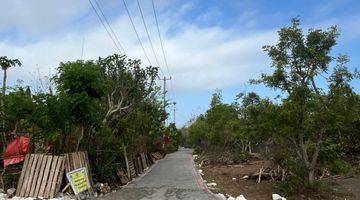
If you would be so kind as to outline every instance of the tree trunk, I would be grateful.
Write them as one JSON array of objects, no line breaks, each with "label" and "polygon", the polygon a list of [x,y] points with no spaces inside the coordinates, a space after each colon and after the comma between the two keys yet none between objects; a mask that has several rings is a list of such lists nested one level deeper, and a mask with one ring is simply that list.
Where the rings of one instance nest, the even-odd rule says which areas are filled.
[{"label": "tree trunk", "polygon": [[131,175],[130,170],[129,163],[127,155],[126,146],[123,144],[122,143],[123,148],[123,152],[126,164],[127,171],[127,175],[129,179],[130,181],[131,179]]},{"label": "tree trunk", "polygon": [[315,178],[315,170],[313,169],[309,169],[308,176],[308,180],[310,185],[313,185]]},{"label": "tree trunk", "polygon": [[248,152],[251,153],[252,153],[252,151],[250,142],[248,142]]},{"label": "tree trunk", "polygon": [[79,151],[80,144],[82,139],[84,135],[84,125],[81,125],[81,130],[80,135],[78,139],[77,148],[76,146],[76,151]]},{"label": "tree trunk", "polygon": [[4,74],[3,77],[2,95],[1,102],[1,107],[2,123],[3,139],[3,150],[5,150],[7,142],[6,138],[5,127],[5,102],[6,88],[7,72],[7,70],[5,69],[3,69]]}]

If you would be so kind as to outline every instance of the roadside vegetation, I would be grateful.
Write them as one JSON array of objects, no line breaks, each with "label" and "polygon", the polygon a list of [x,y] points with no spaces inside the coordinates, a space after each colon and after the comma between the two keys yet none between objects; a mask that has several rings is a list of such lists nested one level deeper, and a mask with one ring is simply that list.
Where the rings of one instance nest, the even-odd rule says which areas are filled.
[{"label": "roadside vegetation", "polygon": [[[42,84],[39,88],[19,84],[10,88],[6,86],[6,70],[13,66],[17,67],[21,65],[20,61],[4,57],[0,57],[0,64],[4,72],[4,83],[1,101],[1,129],[2,135],[1,139],[3,148],[15,137],[21,135],[29,136],[31,140],[31,153],[37,153],[60,154],[77,151],[88,151],[94,182],[108,183],[112,186],[116,186],[120,182],[118,174],[119,169],[126,169],[124,152],[129,156],[144,152],[150,152],[159,151],[163,153],[176,151],[181,138],[179,132],[173,124],[165,127],[165,121],[168,117],[163,105],[160,92],[160,87],[157,83],[158,73],[158,68],[150,66],[145,68],[140,67],[140,61],[129,59],[125,56],[116,54],[96,60],[82,60],[60,63],[54,76],[47,79],[40,80]],[[11,180],[11,176],[5,174],[5,185],[12,188],[18,179]],[[163,138],[166,134],[170,139],[170,143],[163,148]]]},{"label": "roadside vegetation", "polygon": [[199,153],[203,164],[224,164],[245,163],[251,159],[254,155],[270,161],[284,170],[285,176],[279,180],[273,180],[274,186],[284,194],[296,197],[302,195],[321,198],[321,192],[326,191],[326,177],[354,173],[359,170],[360,150],[360,96],[353,90],[352,81],[358,81],[360,73],[348,71],[347,65],[349,58],[344,55],[333,56],[332,50],[337,43],[339,31],[335,25],[325,30],[317,29],[310,29],[306,32],[301,28],[299,19],[293,19],[291,25],[278,30],[278,42],[273,45],[267,45],[263,47],[270,59],[272,72],[250,81],[251,84],[261,84],[279,93],[276,99],[263,98],[253,92],[241,93],[234,98],[234,102],[229,104],[222,102],[221,91],[216,91],[212,97],[210,107],[205,113],[192,120],[190,124],[184,132],[187,142],[196,148],[195,153]]}]

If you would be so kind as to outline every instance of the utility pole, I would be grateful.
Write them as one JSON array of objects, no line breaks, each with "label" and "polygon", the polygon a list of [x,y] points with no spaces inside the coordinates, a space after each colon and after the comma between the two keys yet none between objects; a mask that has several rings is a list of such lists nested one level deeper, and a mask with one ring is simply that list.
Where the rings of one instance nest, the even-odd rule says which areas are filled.
[{"label": "utility pole", "polygon": [[173,122],[175,126],[176,124],[176,119],[175,121],[176,113],[176,102],[173,102]]},{"label": "utility pole", "polygon": [[81,57],[81,60],[83,60],[84,51],[85,39],[86,38],[83,38],[82,43]]},{"label": "utility pole", "polygon": [[[163,106],[166,113],[166,95],[167,91],[166,86],[166,82],[169,80],[171,80],[171,77],[168,77],[168,78],[164,76],[165,77],[161,78],[158,79],[163,81]],[[166,124],[165,121],[164,124]]]},{"label": "utility pole", "polygon": [[164,76],[165,77],[159,79],[163,81],[163,102],[164,110],[166,110],[166,95],[167,91],[166,86],[166,81],[171,80],[171,77],[168,78]]}]

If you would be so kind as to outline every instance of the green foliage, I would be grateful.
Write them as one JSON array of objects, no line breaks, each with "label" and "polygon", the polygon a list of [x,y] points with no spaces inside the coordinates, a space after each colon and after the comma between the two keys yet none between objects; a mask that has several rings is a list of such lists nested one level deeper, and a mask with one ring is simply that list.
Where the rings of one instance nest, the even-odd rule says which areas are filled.
[{"label": "green foliage", "polygon": [[7,70],[9,67],[16,66],[21,66],[21,62],[17,59],[10,59],[6,57],[8,56],[1,56],[0,59],[0,65],[3,70]]},{"label": "green foliage", "polygon": [[5,103],[6,101],[5,108],[6,123],[9,127],[9,130],[14,131],[15,135],[21,123],[25,123],[24,119],[29,119],[31,116],[34,110],[35,106],[32,100],[32,98],[30,90],[28,87],[24,88],[20,87],[16,87],[6,96]]},{"label": "green foliage", "polygon": [[178,150],[178,146],[172,142],[169,143],[169,144],[165,146],[165,151],[167,154],[175,152]]},{"label": "green foliage", "polygon": [[303,191],[305,191],[306,185],[304,185],[304,182],[302,178],[298,176],[290,176],[284,181],[275,183],[275,188],[281,192],[279,193],[281,193],[288,197],[293,195],[296,194],[302,194]]},{"label": "green foliage", "polygon": [[[346,66],[349,60],[346,56],[341,55],[335,58],[330,54],[337,42],[339,31],[335,25],[325,30],[315,29],[310,29],[305,33],[300,26],[300,19],[292,19],[292,24],[279,30],[279,39],[277,44],[263,47],[272,61],[271,65],[273,72],[269,74],[263,74],[259,80],[251,80],[252,83],[261,84],[281,92],[276,104],[268,99],[262,99],[256,93],[241,94],[237,95],[236,101],[230,105],[222,102],[221,93],[217,91],[213,96],[209,110],[195,119],[188,128],[188,141],[195,146],[200,146],[203,150],[212,149],[216,146],[227,147],[235,151],[239,146],[242,153],[261,143],[270,142],[277,145],[273,148],[272,157],[275,162],[292,173],[286,182],[280,184],[286,192],[292,193],[300,191],[304,185],[309,189],[319,187],[316,178],[322,168],[330,169],[331,173],[347,173],[350,169],[348,161],[356,163],[360,154],[360,147],[359,143],[360,135],[360,96],[355,92],[350,83],[359,78],[359,73],[351,73]],[[319,84],[319,79],[327,79],[327,85]]]},{"label": "green foliage", "polygon": [[188,128],[188,142],[196,146],[200,146],[203,148],[211,148],[211,146],[220,146],[235,150],[240,148],[242,152],[250,151],[252,147],[257,145],[267,140],[269,136],[269,127],[271,127],[271,123],[266,119],[271,116],[274,105],[268,99],[261,99],[256,93],[250,93],[246,95],[240,94],[236,97],[239,102],[235,102],[229,105],[222,103],[221,97],[221,93],[218,91],[213,94],[209,110],[207,110],[205,115],[200,115]]},{"label": "green foliage", "polygon": [[[339,155],[335,155],[331,145],[326,146],[327,141],[336,144],[339,140],[339,135],[346,134],[347,130],[347,124],[354,123],[354,120],[358,122],[358,117],[353,116],[349,117],[343,112],[347,110],[350,105],[345,102],[358,98],[350,86],[349,82],[355,78],[355,75],[349,72],[345,66],[348,59],[341,55],[337,60],[337,66],[334,68],[333,73],[329,78],[329,89],[328,91],[318,86],[317,79],[319,75],[329,71],[329,64],[334,60],[330,53],[337,40],[339,33],[336,26],[331,27],[325,31],[310,29],[305,36],[302,30],[299,19],[293,19],[292,26],[283,28],[279,32],[279,42],[275,45],[263,47],[272,61],[272,65],[275,69],[273,73],[269,75],[264,74],[260,80],[255,82],[264,84],[269,87],[277,89],[287,93],[283,98],[282,103],[274,111],[275,115],[269,119],[273,126],[272,130],[275,137],[278,141],[284,143],[288,150],[300,165],[306,171],[305,175],[298,174],[311,185],[314,183],[316,172],[321,164],[328,163],[333,159],[329,157],[339,157]],[[353,106],[360,102],[352,101]]]},{"label": "green foliage", "polygon": [[[164,127],[164,122],[168,116],[163,108],[162,103],[159,99],[159,88],[155,81],[158,76],[158,68],[152,67],[142,68],[140,60],[133,60],[115,54],[95,61],[79,61],[60,63],[56,74],[51,80],[56,88],[56,92],[52,93],[51,86],[48,92],[40,92],[32,94],[29,87],[17,87],[10,90],[5,99],[5,114],[1,118],[5,120],[6,130],[16,135],[17,132],[26,133],[30,135],[34,153],[40,153],[44,152],[58,154],[85,149],[89,154],[91,165],[97,181],[106,182],[118,182],[117,169],[126,167],[123,156],[125,147],[129,156],[154,150],[154,141],[162,137],[166,130],[171,142],[166,151],[175,151],[182,139],[179,130],[172,124],[168,127]],[[0,64],[4,69],[17,64],[16,60],[4,63],[6,58],[0,57]]]},{"label": "green foliage", "polygon": [[250,159],[250,154],[247,152],[241,151],[243,152],[239,152],[235,158],[235,162],[239,162],[239,163],[248,161],[249,157]]},{"label": "green foliage", "polygon": [[74,62],[60,63],[60,66],[58,68],[58,75],[55,79],[57,86],[58,91],[63,94],[72,95],[81,94],[83,93],[92,98],[99,98],[103,96],[104,82],[102,78],[100,67],[92,61],[76,61]]},{"label": "green foliage", "polygon": [[201,153],[201,148],[198,146],[197,146],[194,148],[193,155],[200,155]]},{"label": "green foliage", "polygon": [[329,168],[332,173],[337,174],[347,174],[352,171],[352,166],[350,164],[343,160],[339,159],[335,160],[334,159],[331,163],[330,168]]}]

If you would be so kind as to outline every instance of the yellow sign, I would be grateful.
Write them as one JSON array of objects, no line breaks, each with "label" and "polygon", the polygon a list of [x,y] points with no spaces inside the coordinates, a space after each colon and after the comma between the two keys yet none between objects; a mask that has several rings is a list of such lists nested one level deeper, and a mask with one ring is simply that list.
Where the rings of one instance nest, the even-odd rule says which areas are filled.
[{"label": "yellow sign", "polygon": [[67,177],[73,190],[76,195],[90,188],[90,185],[86,168],[81,168],[77,169],[68,173],[67,172]]}]

